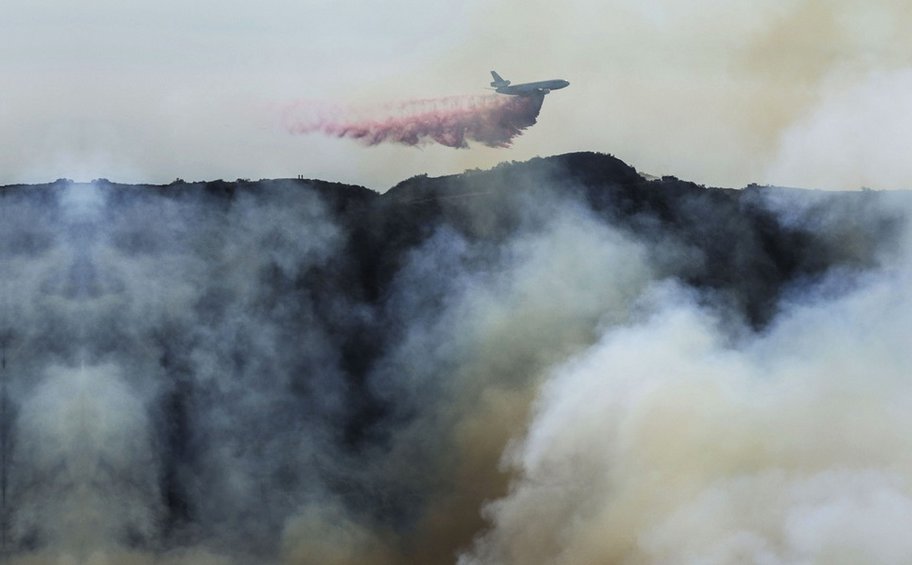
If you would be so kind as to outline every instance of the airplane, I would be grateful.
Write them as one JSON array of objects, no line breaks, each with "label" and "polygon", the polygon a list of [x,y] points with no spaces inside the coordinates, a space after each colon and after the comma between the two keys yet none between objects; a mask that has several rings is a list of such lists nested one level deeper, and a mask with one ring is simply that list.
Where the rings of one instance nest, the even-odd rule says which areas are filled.
[{"label": "airplane", "polygon": [[555,90],[569,86],[569,81],[558,79],[511,85],[511,81],[503,79],[497,72],[492,70],[491,74],[494,80],[490,85],[497,93],[510,95],[527,96],[538,94],[543,95]]}]

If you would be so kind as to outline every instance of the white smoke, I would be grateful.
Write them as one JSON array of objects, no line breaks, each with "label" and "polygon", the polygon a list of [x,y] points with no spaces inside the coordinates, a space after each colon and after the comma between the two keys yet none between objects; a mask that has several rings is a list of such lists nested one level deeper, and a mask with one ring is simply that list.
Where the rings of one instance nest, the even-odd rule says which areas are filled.
[{"label": "white smoke", "polygon": [[909,245],[882,270],[856,278],[837,293],[820,294],[826,283],[797,295],[767,331],[732,339],[713,312],[697,306],[688,290],[660,284],[642,303],[651,314],[642,322],[608,329],[595,346],[556,369],[540,394],[526,438],[507,452],[505,463],[519,475],[507,496],[486,506],[492,527],[460,563],[789,563],[834,562],[896,563],[912,560],[912,544],[903,533],[912,527],[912,441],[906,431],[912,423],[912,358],[907,339],[912,329],[912,307],[906,297],[912,275]]},{"label": "white smoke", "polygon": [[76,368],[51,368],[23,405],[17,421],[19,447],[12,462],[9,490],[13,495],[16,512],[12,532],[15,538],[26,538],[39,530],[42,542],[73,558],[84,559],[86,549],[92,550],[121,537],[131,536],[138,540],[153,537],[160,504],[156,479],[159,469],[152,450],[152,436],[145,410],[112,365]]},{"label": "white smoke", "polygon": [[912,188],[912,167],[906,157],[907,149],[912,141],[912,69],[904,68],[888,72],[872,72],[863,80],[845,87],[835,81],[827,88],[820,104],[811,112],[785,129],[781,136],[777,154],[764,175],[770,182],[789,183],[798,186],[815,186],[844,189],[855,189],[865,186],[880,188]]}]

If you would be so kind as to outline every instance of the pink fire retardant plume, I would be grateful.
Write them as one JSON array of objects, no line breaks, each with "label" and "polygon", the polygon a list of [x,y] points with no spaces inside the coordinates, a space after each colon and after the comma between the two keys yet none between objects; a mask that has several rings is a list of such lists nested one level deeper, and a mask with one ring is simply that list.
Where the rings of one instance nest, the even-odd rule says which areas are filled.
[{"label": "pink fire retardant plume", "polygon": [[544,95],[522,96],[487,95],[466,95],[432,99],[412,100],[396,104],[358,110],[341,108],[329,108],[303,102],[298,103],[286,109],[285,124],[290,132],[300,134],[319,132],[336,137],[356,139],[368,145],[390,142],[414,146],[433,141],[453,148],[466,148],[471,140],[492,147],[508,147],[516,136],[535,123],[543,102]]}]

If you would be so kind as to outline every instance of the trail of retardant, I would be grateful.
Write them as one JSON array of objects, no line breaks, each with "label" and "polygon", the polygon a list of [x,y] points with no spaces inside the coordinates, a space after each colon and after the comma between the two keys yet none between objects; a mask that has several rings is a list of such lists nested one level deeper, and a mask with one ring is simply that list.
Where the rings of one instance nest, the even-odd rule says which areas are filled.
[{"label": "trail of retardant", "polygon": [[356,139],[370,146],[386,143],[395,143],[413,146],[432,142],[455,148],[466,148],[471,140],[492,147],[507,147],[527,128],[535,124],[545,96],[466,95],[431,99],[410,100],[401,103],[370,108],[328,108],[300,102],[287,109],[284,124],[290,132],[297,134],[321,133],[335,137]]}]

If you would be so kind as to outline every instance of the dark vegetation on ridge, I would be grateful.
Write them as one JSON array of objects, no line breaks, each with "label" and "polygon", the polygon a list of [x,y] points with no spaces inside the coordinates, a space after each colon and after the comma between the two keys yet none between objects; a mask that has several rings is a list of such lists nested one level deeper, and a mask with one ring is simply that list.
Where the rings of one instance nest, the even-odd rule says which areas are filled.
[{"label": "dark vegetation on ridge", "polygon": [[[761,328],[774,312],[772,308],[783,289],[801,278],[813,277],[836,265],[869,266],[876,237],[846,249],[816,236],[813,224],[783,225],[764,203],[764,194],[797,190],[753,185],[741,190],[709,187],[667,176],[654,180],[644,179],[635,169],[609,154],[582,152],[501,164],[493,169],[433,178],[422,174],[403,181],[382,194],[360,186],[309,179],[293,179],[187,182],[180,180],[168,185],[122,185],[101,179],[97,182],[108,186],[109,202],[127,201],[141,188],[172,196],[203,195],[215,206],[227,204],[239,194],[276,186],[309,189],[319,194],[339,225],[347,227],[349,252],[333,267],[334,273],[320,273],[323,283],[373,302],[381,299],[388,284],[401,265],[406,253],[445,225],[472,239],[501,240],[511,234],[520,221],[516,204],[520,199],[541,197],[557,192],[578,197],[600,216],[647,239],[669,233],[702,252],[703,262],[686,271],[683,281],[699,289],[726,290],[754,327]],[[878,197],[874,190],[834,195],[847,208],[863,208]],[[5,193],[26,189],[53,198],[52,191],[70,182],[62,178],[53,184],[0,186]],[[888,218],[875,235],[884,235],[896,225]]]}]

